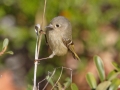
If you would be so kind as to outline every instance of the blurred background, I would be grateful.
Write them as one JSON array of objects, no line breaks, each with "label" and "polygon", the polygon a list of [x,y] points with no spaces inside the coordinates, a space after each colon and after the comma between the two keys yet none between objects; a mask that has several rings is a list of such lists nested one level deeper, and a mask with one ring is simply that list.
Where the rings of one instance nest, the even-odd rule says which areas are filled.
[{"label": "blurred background", "polygon": [[[81,62],[75,61],[69,52],[66,56],[60,57],[55,56],[53,59],[46,60],[41,62],[38,66],[37,78],[37,82],[41,81],[43,79],[47,76],[49,70],[51,73],[55,68],[63,66],[73,69],[73,82],[78,86],[80,90],[90,90],[90,89],[86,81],[85,76],[88,72],[92,72],[95,76],[99,84],[99,77],[97,73],[95,65],[93,62],[93,56],[98,55],[102,58],[104,65],[106,75],[112,70],[114,69],[111,62],[114,61],[120,64],[120,5],[119,0],[48,0],[47,2],[45,19],[44,24],[45,27],[51,20],[53,18],[60,15],[65,16],[71,22],[73,29],[73,41],[75,45],[76,54],[77,53],[81,59]],[[26,90],[27,87],[33,85],[34,60],[35,49],[36,39],[36,35],[34,29],[35,24],[41,24],[44,4],[44,0],[0,0],[0,46],[2,50],[2,45],[4,38],[9,38],[10,42],[8,46],[8,50],[12,50],[14,53],[13,55],[5,54],[0,57],[0,90]],[[41,47],[40,54],[39,58],[46,57],[51,54],[50,48],[46,44],[43,36]],[[64,82],[65,78],[70,77],[69,70],[65,70],[61,79],[61,82]],[[42,90],[42,87],[46,84],[43,82],[40,87],[40,90]],[[60,73],[61,69],[58,69],[55,75]],[[46,90],[50,90],[50,86],[49,84]]]}]

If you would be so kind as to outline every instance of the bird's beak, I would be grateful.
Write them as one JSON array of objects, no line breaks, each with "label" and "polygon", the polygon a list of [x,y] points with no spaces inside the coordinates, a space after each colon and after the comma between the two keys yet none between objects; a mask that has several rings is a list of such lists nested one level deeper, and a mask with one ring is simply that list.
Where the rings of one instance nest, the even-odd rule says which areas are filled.
[{"label": "bird's beak", "polygon": [[52,24],[48,24],[50,25],[46,26],[47,29],[53,29],[53,25]]}]

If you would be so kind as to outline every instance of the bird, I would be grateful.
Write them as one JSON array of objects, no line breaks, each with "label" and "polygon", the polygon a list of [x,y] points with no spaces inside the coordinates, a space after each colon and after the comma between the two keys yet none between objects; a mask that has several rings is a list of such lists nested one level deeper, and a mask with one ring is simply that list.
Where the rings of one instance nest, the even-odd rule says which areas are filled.
[{"label": "bird", "polygon": [[72,26],[69,20],[63,16],[58,16],[54,18],[50,21],[50,22],[48,26],[46,26],[45,36],[46,40],[46,41],[48,44],[52,52],[53,53],[49,56],[45,58],[38,59],[37,61],[47,59],[52,58],[56,55],[57,56],[62,56],[66,54],[67,54],[68,51],[72,53],[74,59],[79,60],[80,60],[80,59],[76,53],[74,48],[74,44],[72,40]]}]

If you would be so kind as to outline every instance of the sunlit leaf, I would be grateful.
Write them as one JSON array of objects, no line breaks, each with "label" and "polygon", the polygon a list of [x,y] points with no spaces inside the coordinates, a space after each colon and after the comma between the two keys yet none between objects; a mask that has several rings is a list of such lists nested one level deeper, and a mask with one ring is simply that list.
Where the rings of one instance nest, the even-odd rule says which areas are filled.
[{"label": "sunlit leaf", "polygon": [[74,83],[71,84],[71,89],[74,90],[78,90],[78,88],[76,84]]},{"label": "sunlit leaf", "polygon": [[86,76],[86,79],[91,89],[95,89],[97,85],[96,80],[93,74],[92,73],[88,73]]},{"label": "sunlit leaf", "polygon": [[105,79],[105,74],[104,70],[103,63],[100,57],[99,56],[95,56],[94,59],[94,61],[96,65],[99,75],[101,81],[104,81]]},{"label": "sunlit leaf", "polygon": [[107,80],[111,80],[110,81],[116,78],[120,73],[120,72],[117,72],[113,70],[113,71],[110,72],[107,77]]},{"label": "sunlit leaf", "polygon": [[111,84],[109,88],[109,90],[117,90],[119,85],[120,85],[120,79],[114,79]]},{"label": "sunlit leaf", "polygon": [[8,38],[5,38],[3,42],[3,47],[1,48],[3,48],[7,47],[9,42]]},{"label": "sunlit leaf", "polygon": [[112,62],[113,65],[117,71],[120,71],[120,66],[114,62]]},{"label": "sunlit leaf", "polygon": [[108,86],[109,87],[111,83],[110,81],[105,81],[101,83],[97,86],[96,90],[107,90]]}]

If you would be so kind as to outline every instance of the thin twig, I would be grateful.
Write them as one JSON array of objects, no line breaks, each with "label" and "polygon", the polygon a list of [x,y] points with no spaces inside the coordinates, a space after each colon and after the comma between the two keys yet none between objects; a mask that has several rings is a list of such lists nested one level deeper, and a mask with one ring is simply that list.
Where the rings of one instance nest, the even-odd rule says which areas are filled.
[{"label": "thin twig", "polygon": [[[67,69],[71,71],[70,77],[71,79],[71,83],[72,81],[72,76],[73,70],[70,68],[64,67],[62,66],[62,69],[63,68]],[[58,67],[55,69],[61,68],[61,67]]]},{"label": "thin twig", "polygon": [[39,86],[42,82],[46,80],[46,78],[45,78],[39,82],[38,83],[38,90],[39,90]]},{"label": "thin twig", "polygon": [[[34,85],[33,90],[37,90],[36,85],[36,78],[37,70],[37,66],[38,62],[35,62],[34,71]],[[38,46],[38,34],[37,37],[35,52],[35,60],[38,59],[38,55],[39,57],[38,52],[38,48],[37,50]],[[36,31],[37,31],[37,30],[36,29]]]},{"label": "thin twig", "polygon": [[71,84],[72,82],[72,76],[73,70],[70,68],[64,67],[62,67],[71,71],[70,77],[71,79]]},{"label": "thin twig", "polygon": [[[45,0],[44,5],[44,9],[42,17],[41,28],[40,30],[43,30],[44,19],[46,7],[46,4],[47,0]],[[40,33],[38,46],[38,53],[39,55],[41,41],[42,39],[42,34]]]},{"label": "thin twig", "polygon": [[[48,81],[49,76],[48,78],[49,74],[48,72],[48,74],[44,79],[39,82],[38,83],[38,90],[39,90],[39,87],[40,83],[41,83],[47,79]],[[54,72],[54,71],[53,70],[53,72]]]},{"label": "thin twig", "polygon": [[51,90],[53,90],[55,86],[56,86],[60,79],[62,75],[63,70],[63,66],[59,77],[58,78],[58,79],[54,85]]},{"label": "thin twig", "polygon": [[44,5],[44,9],[42,18],[41,29],[43,29],[44,20],[46,8],[46,4],[47,0],[45,0]]},{"label": "thin twig", "polygon": [[5,52],[7,49],[7,45],[6,48],[5,46],[1,52],[0,51],[0,56],[2,56]]},{"label": "thin twig", "polygon": [[52,74],[49,78],[48,81],[42,90],[46,90],[45,89],[49,83],[49,82],[55,73],[56,71],[56,70],[55,68]]},{"label": "thin twig", "polygon": [[[53,76],[55,73],[57,69],[61,68],[62,68],[60,75],[58,79],[54,85],[51,90],[55,89],[54,88],[58,83],[62,75],[63,69],[67,69],[71,71],[70,77],[71,79],[71,83],[72,81],[72,69],[71,68],[63,67],[57,67],[57,68],[56,67],[52,73],[52,75],[48,75],[50,74],[48,73],[47,77],[42,80],[38,83],[38,90],[39,90],[39,84],[46,80],[47,80],[47,82],[43,89],[41,90],[45,90],[47,86],[48,85],[50,80],[52,80],[50,79],[54,77]],[[48,78],[48,76],[49,76],[49,77]]]},{"label": "thin twig", "polygon": [[56,71],[56,69],[53,70],[55,71],[53,71],[51,76],[50,76],[48,71],[48,75],[42,80],[38,83],[38,90],[39,90],[39,84],[46,80],[48,80],[48,82],[47,82],[45,87],[43,88],[45,89],[49,82],[51,78],[52,78]]},{"label": "thin twig", "polygon": [[[41,41],[42,40],[42,34],[41,33],[38,34],[39,31],[43,29],[43,22],[44,22],[45,10],[46,10],[46,0],[45,0],[45,4],[44,4],[44,12],[43,12],[42,23],[41,23],[41,27],[37,27],[37,30],[35,30],[35,33],[37,31],[37,41],[36,41],[36,48],[35,48],[35,60],[37,60],[39,58],[39,51],[40,51]],[[36,73],[37,73],[37,64],[39,63],[37,61],[35,62],[35,66],[34,66],[34,86],[33,86],[33,90],[37,90],[37,88],[36,88]],[[35,28],[36,29],[36,28]],[[38,30],[39,29],[39,30]]]}]

